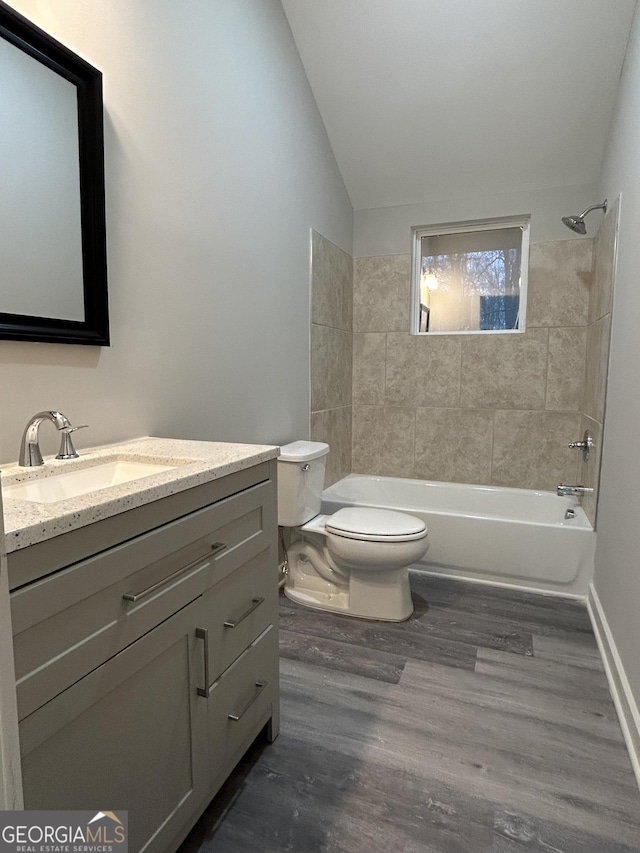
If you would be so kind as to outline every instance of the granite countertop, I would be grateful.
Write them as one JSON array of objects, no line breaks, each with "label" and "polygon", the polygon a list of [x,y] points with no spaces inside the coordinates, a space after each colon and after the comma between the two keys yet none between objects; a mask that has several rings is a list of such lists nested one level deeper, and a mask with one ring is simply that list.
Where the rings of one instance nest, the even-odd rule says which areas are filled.
[{"label": "granite countertop", "polygon": [[156,464],[175,464],[174,468],[75,497],[49,503],[40,503],[3,496],[6,551],[12,552],[156,500],[250,467],[277,457],[279,450],[277,446],[182,440],[145,437],[129,441],[81,451],[77,460],[59,460],[47,456],[44,467],[26,468],[15,465],[2,468],[2,486],[14,485],[96,465],[97,460],[104,463],[121,459]]}]

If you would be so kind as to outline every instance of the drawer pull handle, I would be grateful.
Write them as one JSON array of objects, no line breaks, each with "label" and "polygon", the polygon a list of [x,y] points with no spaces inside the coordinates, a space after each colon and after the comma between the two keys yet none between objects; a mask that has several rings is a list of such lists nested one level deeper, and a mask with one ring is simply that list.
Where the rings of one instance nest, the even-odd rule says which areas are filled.
[{"label": "drawer pull handle", "polygon": [[234,621],[226,621],[223,623],[225,628],[235,628],[264,602],[264,597],[258,597],[252,599],[252,603],[248,609],[238,618]]},{"label": "drawer pull handle", "polygon": [[121,596],[125,601],[132,602],[136,602],[159,589],[159,588],[204,562],[203,558],[199,558],[188,565],[184,566],[138,593],[125,593]]},{"label": "drawer pull handle", "polygon": [[204,688],[198,687],[197,690],[197,695],[201,696],[208,699],[210,694],[209,679],[209,654],[208,633],[208,629],[199,627],[197,627],[195,633],[197,639],[202,639],[204,643]]},{"label": "drawer pull handle", "polygon": [[226,549],[227,546],[226,543],[220,542],[216,542],[211,545],[211,551],[212,555],[216,555]]},{"label": "drawer pull handle", "polygon": [[258,689],[255,694],[239,714],[228,714],[228,719],[229,719],[235,722],[240,721],[257,699],[264,688],[268,685],[268,681],[256,681],[255,685]]}]

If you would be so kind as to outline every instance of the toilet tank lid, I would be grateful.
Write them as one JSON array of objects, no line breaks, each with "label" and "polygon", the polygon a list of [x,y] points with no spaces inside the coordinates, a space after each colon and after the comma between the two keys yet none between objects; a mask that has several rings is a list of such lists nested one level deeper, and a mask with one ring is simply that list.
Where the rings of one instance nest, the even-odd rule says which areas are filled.
[{"label": "toilet tank lid", "polygon": [[318,442],[306,440],[298,440],[282,446],[281,445],[278,461],[300,462],[309,461],[323,456],[329,453],[329,445],[323,442]]}]

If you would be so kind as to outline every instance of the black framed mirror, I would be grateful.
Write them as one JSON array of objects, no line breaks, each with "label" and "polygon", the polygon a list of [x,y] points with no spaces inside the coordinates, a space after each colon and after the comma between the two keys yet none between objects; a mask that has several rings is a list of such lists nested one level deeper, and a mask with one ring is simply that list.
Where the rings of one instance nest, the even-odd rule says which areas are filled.
[{"label": "black framed mirror", "polygon": [[109,345],[108,299],[107,290],[102,77],[100,72],[0,0],[0,127],[0,186],[4,187],[0,197],[0,339],[96,345]]}]

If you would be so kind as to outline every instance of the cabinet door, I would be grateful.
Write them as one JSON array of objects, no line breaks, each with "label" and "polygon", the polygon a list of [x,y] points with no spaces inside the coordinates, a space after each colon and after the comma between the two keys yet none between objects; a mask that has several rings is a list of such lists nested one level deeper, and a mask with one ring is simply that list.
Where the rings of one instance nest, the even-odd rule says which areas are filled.
[{"label": "cabinet door", "polygon": [[129,851],[162,851],[179,830],[203,807],[208,791],[206,700],[196,693],[203,685],[203,644],[195,632],[202,613],[202,599],[196,600],[24,719],[20,726],[25,809],[121,809],[129,811]]}]

